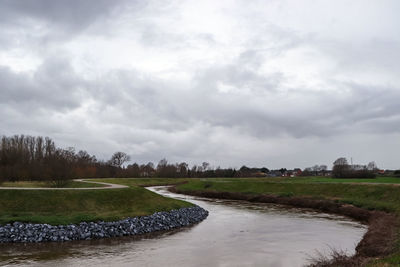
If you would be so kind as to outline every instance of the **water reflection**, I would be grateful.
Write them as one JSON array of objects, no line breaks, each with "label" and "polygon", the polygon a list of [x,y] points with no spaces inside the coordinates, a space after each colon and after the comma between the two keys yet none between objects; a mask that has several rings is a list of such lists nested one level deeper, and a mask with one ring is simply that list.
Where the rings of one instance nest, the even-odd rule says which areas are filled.
[{"label": "water reflection", "polygon": [[197,225],[177,230],[146,235],[138,237],[129,237],[59,243],[23,244],[0,244],[0,265],[24,266],[28,265],[39,266],[143,266],[301,266],[306,263],[309,256],[315,255],[317,250],[323,253],[327,253],[332,248],[344,250],[354,254],[354,248],[366,230],[364,226],[345,217],[319,213],[309,210],[283,207],[278,205],[268,204],[258,204],[240,201],[222,200],[214,200],[174,194],[167,191],[165,187],[152,187],[151,190],[167,196],[190,201],[210,211],[209,218]]}]

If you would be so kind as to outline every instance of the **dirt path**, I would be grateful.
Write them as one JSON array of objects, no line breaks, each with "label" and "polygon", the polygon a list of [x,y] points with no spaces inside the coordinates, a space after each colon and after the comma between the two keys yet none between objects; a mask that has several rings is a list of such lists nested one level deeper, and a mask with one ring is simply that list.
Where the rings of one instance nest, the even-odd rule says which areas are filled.
[{"label": "dirt path", "polygon": [[116,184],[107,183],[101,182],[97,182],[88,180],[80,179],[76,179],[73,181],[82,182],[91,183],[104,185],[104,187],[96,187],[76,188],[34,188],[14,187],[0,187],[0,190],[89,190],[108,189],[113,189],[128,188],[128,186]]}]

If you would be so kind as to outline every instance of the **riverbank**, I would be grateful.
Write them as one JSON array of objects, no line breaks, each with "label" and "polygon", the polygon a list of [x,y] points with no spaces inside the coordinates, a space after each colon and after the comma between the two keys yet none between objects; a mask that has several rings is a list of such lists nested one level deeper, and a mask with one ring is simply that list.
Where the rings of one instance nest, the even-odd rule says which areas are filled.
[{"label": "riverbank", "polygon": [[193,204],[178,200],[163,197],[140,187],[133,186],[128,188],[116,189],[74,190],[13,190],[9,189],[5,190],[1,190],[0,199],[0,225],[17,222],[42,224],[59,225],[77,224],[83,222],[106,221],[106,222],[122,220],[129,217],[143,216],[150,215],[156,212],[184,208],[193,206]]},{"label": "riverbank", "polygon": [[398,187],[386,185],[320,184],[297,184],[262,182],[258,180],[247,180],[242,179],[238,181],[194,181],[175,187],[175,192],[192,195],[213,198],[245,200],[255,202],[261,202],[282,204],[305,208],[310,208],[324,212],[345,215],[368,224],[368,230],[361,241],[357,246],[356,253],[352,258],[339,255],[333,260],[322,259],[314,266],[398,266],[400,257],[399,240],[399,191]]},{"label": "riverbank", "polygon": [[83,222],[76,224],[54,226],[46,224],[40,224],[22,223],[16,222],[12,224],[8,224],[0,227],[0,243],[20,243],[57,242],[61,242],[75,240],[88,240],[100,238],[117,237],[132,235],[136,235],[178,228],[195,224],[205,219],[208,215],[207,211],[197,206],[177,209],[166,212],[157,212],[151,215],[124,219],[119,221],[109,222],[100,221],[87,223]]},{"label": "riverbank", "polygon": [[70,180],[60,186],[55,184],[51,182],[39,181],[24,181],[8,182],[4,182],[0,183],[0,189],[73,189],[77,188],[81,189],[92,188],[100,188],[105,186],[103,185],[98,183],[82,182],[84,181],[74,180]]}]

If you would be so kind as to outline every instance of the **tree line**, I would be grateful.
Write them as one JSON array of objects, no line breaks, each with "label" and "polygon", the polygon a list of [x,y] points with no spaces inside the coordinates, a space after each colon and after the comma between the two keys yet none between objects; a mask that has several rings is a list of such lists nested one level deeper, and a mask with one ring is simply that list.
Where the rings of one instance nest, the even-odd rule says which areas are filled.
[{"label": "tree line", "polygon": [[[79,178],[110,178],[114,177],[127,178],[153,177],[170,178],[196,178],[219,177],[254,177],[277,176],[306,176],[331,174],[326,165],[316,165],[301,171],[300,169],[288,170],[284,168],[273,170],[266,168],[251,168],[244,166],[237,170],[233,168],[212,168],[208,162],[197,165],[189,166],[186,162],[176,163],[170,163],[165,159],[160,160],[157,165],[151,162],[144,164],[135,163],[127,165],[131,158],[125,152],[115,152],[109,160],[99,160],[94,156],[83,150],[76,152],[74,148],[58,148],[50,137],[37,137],[21,135],[9,136],[2,136],[0,146],[0,181],[48,181],[58,184],[62,184],[69,180]],[[378,169],[375,163],[371,162],[366,165],[353,165],[348,163],[346,158],[338,158],[333,165],[332,176],[339,178],[374,178]]]},{"label": "tree line", "polygon": [[167,178],[184,177],[235,177],[239,173],[234,169],[210,168],[209,164],[205,161],[200,165],[195,165],[191,167],[185,162],[172,164],[165,159],[160,160],[157,165],[151,162],[144,164],[135,163],[125,166],[124,164],[130,161],[130,157],[125,152],[115,152],[108,161],[98,160],[94,155],[90,155],[87,151],[81,150],[77,152],[71,147],[65,149],[57,147],[52,139],[48,137],[37,137],[21,135],[16,135],[10,137],[2,136],[0,146],[0,181],[50,181],[57,184],[61,184],[69,180],[79,178],[97,178],[120,177],[125,178],[130,177],[134,178],[145,177],[163,177]]},{"label": "tree line", "polygon": [[369,162],[367,165],[349,164],[346,158],[344,157],[340,157],[334,161],[333,166],[332,173],[332,177],[337,178],[375,178],[378,170],[378,168],[375,162]]}]

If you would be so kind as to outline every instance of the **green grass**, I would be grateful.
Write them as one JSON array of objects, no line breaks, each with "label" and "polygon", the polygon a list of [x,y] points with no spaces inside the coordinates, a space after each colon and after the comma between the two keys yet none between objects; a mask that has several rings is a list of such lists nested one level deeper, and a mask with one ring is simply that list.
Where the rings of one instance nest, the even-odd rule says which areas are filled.
[{"label": "green grass", "polygon": [[311,176],[313,177],[276,177],[254,178],[118,178],[96,179],[85,179],[90,180],[102,182],[116,183],[130,186],[134,185],[138,186],[143,185],[161,185],[174,184],[181,183],[185,181],[209,181],[225,183],[228,182],[259,182],[266,183],[264,182],[277,183],[323,183],[379,183],[396,184],[400,184],[400,177],[379,177],[372,179],[336,179],[338,178]]},{"label": "green grass", "polygon": [[234,181],[230,180],[222,180],[192,181],[186,184],[180,185],[177,187],[182,190],[193,191],[206,191],[229,192],[236,192],[255,195],[260,194],[269,194],[285,196],[305,196],[324,199],[332,199],[353,204],[357,206],[369,209],[375,209],[396,212],[400,212],[400,187],[389,185],[372,185],[336,183],[313,183],[315,182],[304,183],[274,182],[261,179],[238,179]]},{"label": "green grass", "polygon": [[166,211],[193,205],[183,201],[166,198],[140,187],[132,187],[123,189],[75,190],[0,190],[0,224],[4,224],[16,221],[38,223],[46,223],[54,225],[62,224],[77,223],[84,221],[92,221],[103,220],[108,221],[119,220],[128,217],[148,215],[158,211]]},{"label": "green grass", "polygon": [[[56,187],[53,183],[49,182],[37,181],[19,181],[17,182],[4,182],[0,184],[0,187],[9,187],[28,188],[49,188]],[[87,188],[100,187],[104,187],[104,185],[74,181],[69,181],[60,188]]]},{"label": "green grass", "polygon": [[218,182],[241,181],[263,182],[282,183],[377,183],[400,184],[400,177],[379,177],[371,179],[362,179],[356,178],[342,179],[329,177],[317,176],[312,176],[310,177],[276,177],[254,178],[210,178],[200,179],[203,180],[214,181]]},{"label": "green grass", "polygon": [[383,183],[396,184],[400,184],[400,178],[398,177],[380,177],[369,179],[352,178],[346,179],[327,177],[298,177],[288,178],[285,177],[281,178],[262,178],[273,182],[277,182],[300,183]]},{"label": "green grass", "polygon": [[96,181],[101,182],[118,184],[130,186],[147,186],[168,185],[173,185],[192,180],[197,180],[199,179],[187,178],[108,178],[106,179],[86,179],[84,180],[91,181]]}]

